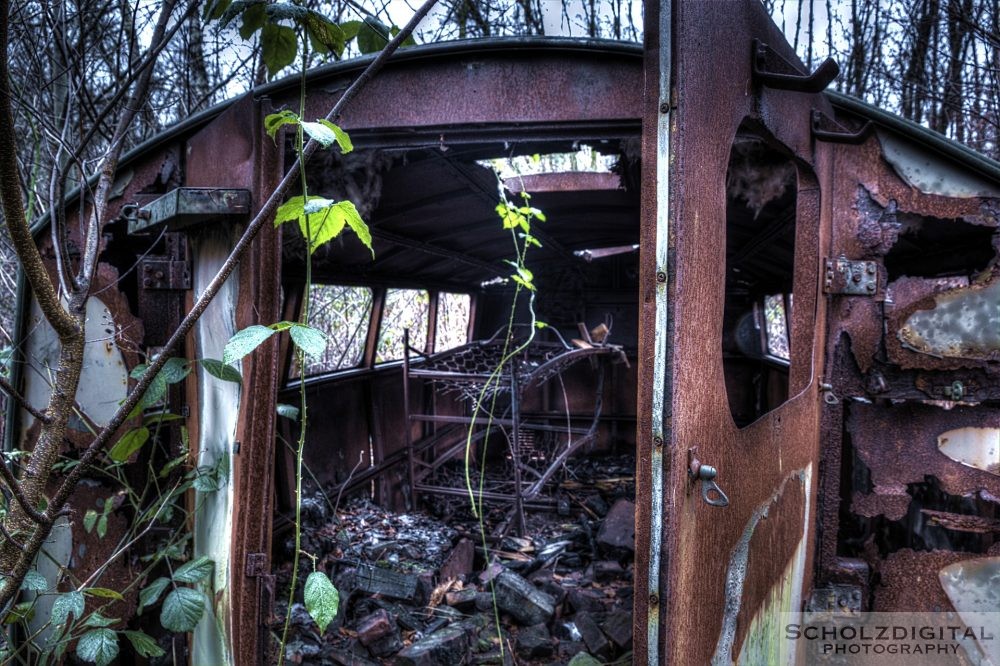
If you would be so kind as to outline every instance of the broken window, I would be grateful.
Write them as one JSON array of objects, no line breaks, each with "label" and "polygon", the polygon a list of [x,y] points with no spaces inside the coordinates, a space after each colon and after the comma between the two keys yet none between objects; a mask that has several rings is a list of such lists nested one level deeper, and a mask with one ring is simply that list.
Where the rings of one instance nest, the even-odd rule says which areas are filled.
[{"label": "broken window", "polygon": [[467,294],[441,292],[438,297],[434,350],[436,352],[445,351],[468,343],[471,309],[471,297]]},{"label": "broken window", "polygon": [[[306,376],[313,376],[338,370],[356,367],[362,363],[372,307],[372,289],[365,287],[330,285],[313,285],[310,290],[310,310],[308,320],[309,325],[320,330],[327,336],[328,344],[322,356],[306,356]],[[299,368],[297,363],[291,363],[291,377],[297,377]]]},{"label": "broken window", "polygon": [[726,180],[726,254],[724,330],[722,349],[727,394],[734,422],[742,428],[787,400],[791,349],[790,320],[795,244],[797,189],[797,169],[786,151],[747,122],[739,130],[732,146]]},{"label": "broken window", "polygon": [[376,363],[403,359],[404,352],[404,333],[409,330],[409,343],[412,349],[422,350],[426,349],[429,314],[429,293],[425,290],[403,289],[387,289],[376,354]]}]

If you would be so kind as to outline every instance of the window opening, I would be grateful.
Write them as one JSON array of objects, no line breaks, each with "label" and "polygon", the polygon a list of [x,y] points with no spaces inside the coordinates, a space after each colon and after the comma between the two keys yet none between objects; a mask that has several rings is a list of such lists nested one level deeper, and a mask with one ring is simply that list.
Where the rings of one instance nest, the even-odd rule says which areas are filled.
[{"label": "window opening", "polygon": [[471,295],[465,294],[444,292],[439,294],[434,347],[434,352],[445,351],[466,344],[468,339],[471,310]]},{"label": "window opening", "polygon": [[[334,285],[313,285],[310,290],[310,300],[309,325],[322,331],[327,336],[328,344],[322,356],[307,356],[306,377],[356,367],[362,363],[372,308],[373,296],[371,288]],[[291,363],[291,377],[298,377],[298,363]]]},{"label": "window opening", "polygon": [[789,369],[792,362],[790,329],[794,264],[797,190],[797,169],[788,152],[748,123],[743,123],[733,143],[726,178],[726,256],[724,330],[722,349],[727,396],[734,421],[741,428],[788,400]]},{"label": "window opening", "polygon": [[420,350],[426,349],[429,314],[429,293],[425,290],[401,289],[387,289],[376,354],[376,363],[403,359],[404,333],[408,328],[409,332],[410,347]]}]

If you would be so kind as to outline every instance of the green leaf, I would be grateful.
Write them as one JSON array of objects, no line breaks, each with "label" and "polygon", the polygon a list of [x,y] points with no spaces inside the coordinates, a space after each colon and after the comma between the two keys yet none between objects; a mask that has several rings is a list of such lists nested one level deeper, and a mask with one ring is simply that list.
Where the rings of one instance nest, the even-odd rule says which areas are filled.
[{"label": "green leaf", "polygon": [[339,26],[345,37],[345,41],[349,41],[357,36],[359,29],[362,25],[361,21],[354,20],[342,22]]},{"label": "green leaf", "polygon": [[156,642],[152,637],[140,631],[123,631],[122,633],[130,642],[138,656],[146,658],[154,658],[164,656],[165,652]]},{"label": "green leaf", "polygon": [[286,321],[280,321],[269,325],[268,327],[277,332],[285,331],[290,329],[297,324],[296,322]]},{"label": "green leaf", "polygon": [[299,419],[300,409],[296,406],[280,403],[277,406],[277,412],[280,416],[296,421]]},{"label": "green leaf", "polygon": [[224,381],[240,384],[242,380],[240,373],[232,366],[226,364],[219,360],[210,358],[205,358],[198,361],[206,372],[212,376]]},{"label": "green leaf", "polygon": [[203,593],[196,589],[185,587],[180,587],[170,592],[164,600],[160,616],[160,621],[163,627],[170,631],[185,633],[193,630],[200,620],[204,612],[208,599]]},{"label": "green leaf", "polygon": [[83,627],[107,627],[119,621],[119,618],[109,618],[100,613],[95,611],[86,617],[83,623]]},{"label": "green leaf", "polygon": [[324,352],[327,346],[328,342],[326,335],[320,330],[304,325],[296,325],[291,328],[290,335],[295,345],[307,355],[312,356],[319,356]]},{"label": "green leaf", "polygon": [[524,280],[522,277],[515,273],[511,275],[511,279],[516,283],[523,287],[533,291],[536,289],[533,284]]},{"label": "green leaf", "polygon": [[313,49],[322,54],[333,53],[338,57],[342,55],[346,45],[346,38],[341,28],[318,12],[311,11],[302,21],[310,39]]},{"label": "green leaf", "polygon": [[85,599],[83,593],[76,591],[72,591],[66,593],[60,594],[54,599],[50,613],[50,617],[52,624],[58,626],[66,623],[68,617],[72,614],[78,620],[81,618],[85,610]]},{"label": "green leaf", "polygon": [[149,429],[145,426],[127,431],[109,451],[109,457],[116,462],[124,462],[134,453],[138,450],[149,440],[150,434]]},{"label": "green leaf", "polygon": [[169,579],[165,577],[159,577],[150,583],[139,592],[139,606],[137,610],[137,614],[142,612],[143,609],[156,603],[160,596],[170,583]]},{"label": "green leaf", "polygon": [[209,575],[212,571],[214,564],[212,559],[204,555],[184,564],[174,572],[173,579],[175,582],[188,583],[195,583],[200,581]]},{"label": "green leaf", "polygon": [[353,144],[348,134],[337,125],[325,119],[320,119],[316,122],[330,129],[334,134],[342,153],[348,153],[353,151]]},{"label": "green leaf", "polygon": [[35,616],[34,601],[26,601],[14,605],[7,614],[3,617],[3,623],[8,625],[23,621],[29,621]]},{"label": "green leaf", "polygon": [[280,205],[275,214],[274,226],[276,227],[286,222],[297,220],[304,215],[304,209],[305,201],[301,195],[289,198],[287,201]]},{"label": "green leaf", "polygon": [[336,616],[339,608],[339,592],[324,572],[314,571],[307,578],[304,589],[304,601],[307,610],[318,626],[322,635],[330,623]]},{"label": "green leaf", "polygon": [[358,212],[354,204],[350,201],[342,201],[336,205],[345,213],[348,226],[354,231],[358,238],[370,251],[374,259],[374,251],[372,245],[372,237],[369,229]]},{"label": "green leaf", "polygon": [[48,582],[45,576],[36,570],[29,570],[24,577],[21,587],[22,590],[34,591],[38,592],[45,591],[48,587]]},{"label": "green leaf", "polygon": [[234,363],[250,353],[268,339],[276,332],[272,329],[261,325],[253,325],[236,333],[227,343],[224,349],[222,362],[227,365]]},{"label": "green leaf", "polygon": [[261,56],[267,69],[269,78],[273,77],[279,71],[293,62],[297,55],[298,48],[295,30],[289,27],[268,23],[261,30]]},{"label": "green leaf", "polygon": [[546,322],[538,320],[534,324],[537,329],[543,329],[549,326]]},{"label": "green leaf", "polygon": [[324,148],[328,147],[336,141],[336,136],[332,130],[319,122],[303,121],[300,123],[305,132],[313,139],[319,142]]},{"label": "green leaf", "polygon": [[84,588],[83,592],[85,595],[100,598],[111,599],[120,601],[125,598],[118,592],[112,589],[101,587]]},{"label": "green leaf", "polygon": [[267,19],[266,8],[264,1],[250,4],[242,14],[242,20],[239,32],[240,36],[245,40],[249,39],[256,31],[264,27]]},{"label": "green leaf", "polygon": [[264,127],[267,134],[274,140],[277,131],[283,126],[289,124],[298,124],[300,121],[299,115],[289,110],[284,110],[277,113],[267,115],[264,120]]},{"label": "green leaf", "polygon": [[205,18],[211,20],[216,20],[223,16],[226,12],[233,0],[215,0],[217,1],[207,3],[205,8],[204,15]]},{"label": "green leaf", "polygon": [[98,519],[96,526],[96,532],[99,538],[103,539],[106,534],[107,530],[107,526],[108,520],[107,514],[102,514]]},{"label": "green leaf", "polygon": [[310,201],[304,205],[304,214],[299,220],[300,230],[304,238],[309,238],[310,254],[314,253],[321,246],[339,235],[345,226],[346,218],[338,213],[332,200],[315,197],[310,197]]},{"label": "green leaf", "polygon": [[272,21],[279,21],[284,20],[289,21],[300,22],[304,20],[308,14],[308,10],[304,7],[288,2],[275,2],[267,5],[267,12],[268,18]]},{"label": "green leaf", "polygon": [[102,628],[89,631],[80,637],[76,650],[76,655],[83,661],[95,663],[99,666],[107,666],[117,657],[119,650],[116,632],[109,629]]},{"label": "green leaf", "polygon": [[390,38],[390,30],[386,25],[374,17],[370,15],[365,17],[364,22],[358,29],[357,38],[358,48],[362,54],[372,53],[381,50],[388,42]]},{"label": "green leaf", "polygon": [[87,533],[90,533],[93,529],[95,525],[98,515],[96,511],[92,509],[88,509],[85,513],[83,521],[83,525]]}]

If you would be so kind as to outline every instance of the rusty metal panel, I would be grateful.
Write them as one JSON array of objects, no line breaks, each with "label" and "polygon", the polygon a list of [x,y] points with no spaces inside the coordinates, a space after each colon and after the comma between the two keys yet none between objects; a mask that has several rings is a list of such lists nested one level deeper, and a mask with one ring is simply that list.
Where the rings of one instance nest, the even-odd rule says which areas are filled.
[{"label": "rusty metal panel", "polygon": [[175,189],[165,195],[138,208],[129,219],[128,234],[146,233],[162,225],[172,230],[182,229],[194,225],[227,218],[243,219],[249,211],[250,195],[249,190],[226,188],[197,188],[186,187]]},{"label": "rusty metal panel", "polygon": [[939,357],[988,361],[1000,359],[1000,281],[995,277],[988,282],[952,289],[934,296],[932,307],[918,309],[908,316],[897,334],[904,346],[921,353]]},{"label": "rusty metal panel", "polygon": [[[665,552],[669,554],[664,620],[667,624],[665,654],[667,663],[728,663],[741,657],[749,663],[762,654],[782,654],[766,627],[780,610],[796,608],[811,580],[815,486],[811,478],[818,463],[819,397],[815,372],[819,359],[816,331],[824,328],[824,307],[816,298],[824,240],[820,220],[830,220],[818,196],[828,186],[829,164],[814,153],[810,130],[811,107],[829,110],[822,96],[760,87],[751,83],[752,38],[759,37],[789,62],[798,62],[762,9],[754,3],[717,4],[693,1],[676,3],[675,39],[679,45],[672,98],[677,105],[672,136],[671,229],[672,271],[667,271],[671,347],[669,477],[665,496],[669,527]],[[726,217],[724,183],[733,137],[746,118],[752,118],[804,164],[813,164],[816,176],[801,168],[796,218],[792,369],[791,384],[796,392],[787,402],[741,430],[734,426],[726,397],[721,356],[722,317],[725,295],[720,267],[726,266]],[[697,445],[699,459],[719,469],[717,481],[730,497],[728,508],[709,507],[689,486],[685,462],[688,449]],[[774,501],[775,525],[761,523]]]}]

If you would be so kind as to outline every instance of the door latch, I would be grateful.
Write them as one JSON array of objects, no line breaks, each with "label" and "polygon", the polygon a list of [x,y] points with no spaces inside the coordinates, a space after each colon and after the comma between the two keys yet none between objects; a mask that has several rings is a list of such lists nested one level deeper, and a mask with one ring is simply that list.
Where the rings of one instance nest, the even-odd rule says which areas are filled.
[{"label": "door latch", "polygon": [[718,471],[715,467],[703,464],[693,454],[694,450],[692,448],[689,452],[689,480],[693,483],[700,483],[700,491],[702,499],[709,505],[719,507],[726,507],[729,503],[729,498],[715,481]]}]

